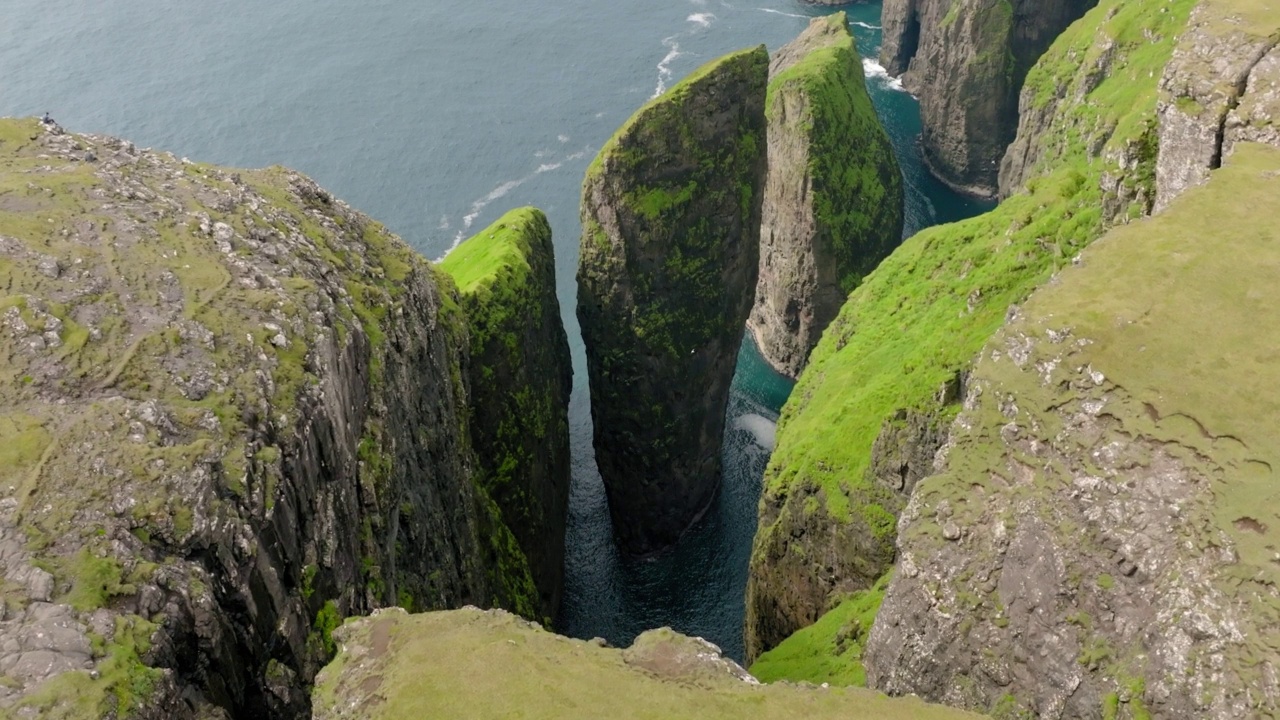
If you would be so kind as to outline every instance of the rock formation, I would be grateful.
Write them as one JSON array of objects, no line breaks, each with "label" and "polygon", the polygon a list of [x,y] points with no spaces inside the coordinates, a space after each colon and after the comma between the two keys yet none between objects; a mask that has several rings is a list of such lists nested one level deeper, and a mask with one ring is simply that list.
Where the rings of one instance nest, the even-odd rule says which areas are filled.
[{"label": "rock formation", "polygon": [[615,535],[625,552],[644,555],[672,544],[706,510],[718,486],[725,410],[737,355],[757,278],[761,201],[765,162],[765,99],[769,57],[763,46],[714,60],[637,112],[605,146],[588,170],[583,189],[578,311],[587,352],[597,464],[605,483]]},{"label": "rock formation", "polygon": [[903,76],[904,86],[920,98],[923,129],[921,147],[926,163],[941,180],[962,191],[986,196],[996,193],[1001,160],[1017,129],[1019,90],[1028,71],[1059,34],[1098,2],[1093,0],[885,0],[882,13],[884,32],[880,61],[891,74]]},{"label": "rock formation", "polygon": [[893,149],[866,91],[860,60],[842,12],[813,20],[799,37],[772,55],[766,113],[768,120],[768,170],[763,199],[759,279],[748,325],[764,358],[780,372],[796,378],[824,330],[855,286],[901,239],[903,219],[902,181]]},{"label": "rock formation", "polygon": [[748,662],[815,620],[847,594],[868,588],[895,564],[896,520],[916,482],[932,473],[932,456],[945,441],[966,389],[966,371],[986,340],[1000,327],[1009,305],[1024,298],[1115,221],[1146,213],[1154,193],[1157,84],[1195,1],[1187,0],[1167,6],[1109,0],[1090,12],[1046,53],[1029,77],[1026,93],[1044,93],[1027,102],[1054,107],[1051,116],[1025,126],[1029,137],[1018,141],[1028,149],[1025,186],[990,213],[958,223],[929,229],[904,242],[867,277],[823,335],[779,420],[776,448],[767,470],[747,589],[746,638]]},{"label": "rock formation", "polygon": [[[440,267],[458,283],[463,310],[469,321],[471,344],[468,373],[471,396],[471,437],[481,469],[482,483],[517,539],[521,554],[526,557],[540,596],[536,606],[517,609],[527,617],[555,618],[563,585],[564,545],[570,476],[569,440],[567,411],[572,385],[572,367],[555,288],[555,268],[551,229],[543,212],[531,207],[509,212],[450,253]],[[494,567],[501,578],[521,577]]]},{"label": "rock formation", "polygon": [[419,608],[498,603],[512,608],[537,595],[510,532],[477,482],[467,423],[467,321],[428,264],[388,231],[296,173],[280,168],[240,172],[192,163],[110,138],[69,134],[53,124],[0,120],[0,286],[0,568],[3,600],[0,711],[16,717],[92,718],[305,717],[311,677],[335,650],[330,632],[345,616],[396,603]]},{"label": "rock formation", "polygon": [[645,632],[625,651],[551,634],[506,612],[467,609],[411,615],[394,608],[344,625],[335,634],[344,648],[336,661],[319,675],[314,696],[315,720],[406,720],[424,718],[488,719],[518,717],[534,720],[584,720],[604,717],[738,720],[749,706],[749,717],[760,720],[789,720],[800,717],[816,720],[898,720],[975,720],[979,716],[910,699],[891,698],[863,689],[761,684],[703,639],[685,637],[666,628]]},{"label": "rock formation", "polygon": [[910,693],[960,707],[1060,718],[1232,718],[1273,716],[1280,708],[1274,586],[1280,578],[1274,555],[1280,518],[1275,502],[1277,381],[1269,308],[1275,304],[1272,275],[1280,263],[1280,225],[1257,220],[1280,214],[1280,149],[1243,141],[1204,187],[1186,191],[1159,215],[1116,229],[1018,309],[981,352],[936,474],[920,482],[899,525],[900,560],[866,647],[869,684],[893,694]]}]

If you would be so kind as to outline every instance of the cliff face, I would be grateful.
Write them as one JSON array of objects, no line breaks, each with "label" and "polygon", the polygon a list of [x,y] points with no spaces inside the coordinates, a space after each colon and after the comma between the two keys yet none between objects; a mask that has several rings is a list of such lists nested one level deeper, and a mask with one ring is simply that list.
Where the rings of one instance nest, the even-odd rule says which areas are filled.
[{"label": "cliff face", "polygon": [[1273,716],[1280,708],[1274,589],[1280,574],[1273,556],[1280,519],[1275,501],[1275,365],[1266,361],[1274,347],[1272,275],[1280,264],[1280,232],[1270,219],[1280,212],[1280,150],[1243,141],[1204,187],[1189,190],[1159,215],[1113,231],[1026,303],[982,351],[936,474],[920,482],[899,526],[900,560],[867,646],[868,679],[874,687],[982,710],[998,706],[1040,717],[1183,717],[1228,718]]},{"label": "cliff face", "polygon": [[421,718],[519,718],[569,720],[620,717],[654,720],[666,718],[737,719],[748,706],[751,718],[781,720],[802,717],[815,719],[960,720],[979,716],[910,699],[891,699],[863,689],[760,685],[738,665],[720,656],[718,648],[701,639],[682,636],[666,628],[642,633],[628,650],[618,650],[550,634],[505,612],[469,609],[414,615],[393,608],[346,624],[335,633],[344,650],[318,678],[314,702],[316,720],[405,720]]},{"label": "cliff face", "polygon": [[996,193],[1001,160],[1018,127],[1018,95],[1027,73],[1058,35],[1098,1],[1094,0],[886,0],[882,12],[884,35],[880,60],[891,74],[903,75],[904,86],[920,98],[923,127],[921,145],[924,160],[938,177],[959,190],[981,195]]},{"label": "cliff face", "polygon": [[[1187,188],[1205,182],[1211,170],[1221,166],[1229,127],[1232,144],[1241,138],[1275,141],[1277,133],[1271,125],[1276,103],[1276,67],[1280,62],[1280,52],[1275,51],[1280,39],[1269,7],[1241,8],[1231,2],[1203,3],[1194,11],[1188,31],[1183,35],[1161,81],[1162,98],[1159,113],[1159,152],[1155,208],[1160,211]],[[1240,109],[1241,98],[1249,93],[1249,105]]]},{"label": "cliff face", "polygon": [[[539,594],[526,605],[507,605],[529,618],[554,618],[557,612],[563,585],[564,543],[570,476],[567,408],[572,387],[572,367],[555,290],[554,253],[550,226],[542,212],[532,207],[511,211],[449,254],[440,267],[457,282],[471,337],[468,377],[471,391],[471,436],[480,468],[482,484],[519,543],[519,559],[526,559]],[[509,580],[523,575],[494,567],[499,577]]]},{"label": "cliff face", "polygon": [[231,171],[183,161],[109,138],[74,135],[29,120],[0,122],[0,262],[4,290],[0,349],[0,546],[4,574],[0,704],[18,717],[298,717],[307,714],[309,680],[333,650],[330,632],[342,616],[396,603],[425,608],[510,600],[490,568],[515,541],[472,481],[474,461],[467,432],[466,325],[454,299],[440,290],[434,270],[385,229],[288,170]]},{"label": "cliff face", "polygon": [[[776,448],[768,466],[748,581],[746,637],[749,661],[822,616],[848,593],[869,588],[895,563],[896,518],[917,481],[932,473],[932,455],[944,444],[964,393],[967,369],[988,338],[1000,327],[1010,304],[1019,302],[1104,231],[1111,219],[1142,215],[1154,194],[1157,82],[1194,3],[1188,0],[1163,6],[1107,0],[1053,45],[1028,78],[1028,93],[1043,93],[1041,102],[1054,108],[1043,125],[1027,126],[1039,137],[1023,188],[986,215],[922,232],[900,245],[853,293],[814,351],[780,417]],[[1102,57],[1109,72],[1096,75]]]},{"label": "cliff face", "polygon": [[748,325],[765,359],[784,375],[797,376],[826,326],[832,321],[851,290],[901,240],[903,201],[901,176],[893,150],[867,94],[859,58],[843,12],[812,20],[808,29],[772,56],[766,112],[768,120],[768,171],[763,199],[759,279]]},{"label": "cliff face", "polygon": [[578,311],[587,351],[597,463],[605,483],[615,534],[623,550],[642,555],[673,543],[709,505],[719,482],[721,443],[728,392],[757,277],[761,201],[765,162],[765,102],[768,56],[763,46],[717,59],[638,111],[604,148],[588,170],[583,189]]}]

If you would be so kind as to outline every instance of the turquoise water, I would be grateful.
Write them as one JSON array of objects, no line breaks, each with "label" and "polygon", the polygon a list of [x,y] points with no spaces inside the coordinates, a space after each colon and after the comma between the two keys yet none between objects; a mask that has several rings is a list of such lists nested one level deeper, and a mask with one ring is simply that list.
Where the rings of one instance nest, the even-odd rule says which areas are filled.
[{"label": "turquoise water", "polygon": [[[790,0],[733,3],[714,0],[562,0],[551,7],[521,1],[289,0],[176,3],[171,0],[5,0],[0,49],[0,115],[37,115],[47,110],[69,130],[113,134],[199,160],[238,166],[288,165],[307,173],[353,205],[386,223],[426,256],[435,258],[512,207],[533,203],[548,213],[556,238],[558,291],[576,365],[571,418],[575,459],[565,606],[557,624],[566,633],[624,644],[643,629],[663,624],[706,637],[741,657],[743,593],[761,475],[768,456],[762,431],[775,417],[791,386],[762,363],[749,342],[744,344],[726,432],[724,488],[713,511],[671,552],[650,561],[626,562],[613,550],[602,485],[594,468],[583,353],[574,312],[578,196],[582,173],[602,142],[652,94],[718,54],[752,43],[777,47],[796,35],[818,10]],[[985,206],[951,194],[922,170],[913,145],[920,126],[915,101],[874,72],[868,84],[901,158],[908,189],[908,231],[972,214]],[[873,55],[878,43],[878,4],[849,8],[862,51]]]}]

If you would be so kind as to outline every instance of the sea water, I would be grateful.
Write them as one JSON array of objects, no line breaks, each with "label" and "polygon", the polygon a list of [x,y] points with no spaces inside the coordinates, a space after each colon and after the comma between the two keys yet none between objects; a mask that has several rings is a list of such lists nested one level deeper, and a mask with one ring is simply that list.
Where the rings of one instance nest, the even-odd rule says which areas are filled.
[{"label": "sea water", "polygon": [[[576,369],[570,422],[574,458],[565,601],[557,629],[572,635],[626,645],[640,630],[665,625],[708,638],[736,659],[742,656],[743,594],[759,493],[774,422],[792,384],[771,371],[748,340],[742,348],[726,425],[723,485],[715,506],[674,550],[647,561],[626,561],[613,548],[605,497],[593,460],[584,353],[574,312],[579,190],[585,168],[600,146],[636,108],[699,65],[732,49],[762,43],[774,50],[803,30],[811,16],[833,11],[788,0],[653,0],[528,2],[524,0],[367,0],[358,4],[333,0],[226,0],[191,3],[168,0],[5,0],[0,23],[0,116],[50,114],[71,131],[113,134],[202,161],[248,167],[283,164],[306,173],[353,205],[387,224],[427,257],[436,258],[513,207],[534,204],[548,213],[555,235],[557,287]],[[873,61],[879,44],[879,5],[846,7],[863,56],[869,89],[899,155],[907,187],[907,232],[973,214],[984,206],[948,192],[922,169],[914,143],[920,129],[916,102]]]}]

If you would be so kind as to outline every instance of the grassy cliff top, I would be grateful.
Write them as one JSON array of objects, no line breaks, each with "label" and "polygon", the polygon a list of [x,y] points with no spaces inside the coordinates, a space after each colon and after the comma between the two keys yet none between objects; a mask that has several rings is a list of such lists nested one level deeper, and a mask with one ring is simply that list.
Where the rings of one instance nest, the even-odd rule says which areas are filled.
[{"label": "grassy cliff top", "polygon": [[796,39],[780,48],[770,59],[770,80],[771,84],[788,71],[799,68],[802,74],[822,72],[822,66],[830,64],[837,53],[824,51],[851,51],[856,53],[856,43],[848,28],[846,14],[842,11],[830,15],[814,18],[806,29]]},{"label": "grassy cliff top", "polygon": [[482,286],[492,283],[505,270],[510,271],[513,282],[523,279],[530,269],[530,255],[534,252],[538,237],[550,236],[550,227],[545,215],[536,207],[524,207],[509,211],[488,227],[462,243],[445,257],[438,266],[452,277],[462,292],[470,293]]},{"label": "grassy cliff top", "polygon": [[666,117],[668,108],[679,108],[695,86],[715,72],[753,73],[758,64],[768,65],[769,60],[767,50],[763,44],[755,47],[743,49],[711,60],[695,70],[665,92],[650,99],[625,122],[603,146],[586,171],[587,179],[599,173],[607,159],[625,154],[624,138],[643,131],[645,126],[657,122],[661,124]]},{"label": "grassy cliff top", "polygon": [[435,717],[490,719],[511,717],[564,720],[622,717],[642,720],[791,719],[795,718],[856,720],[860,718],[931,720],[973,718],[977,716],[909,698],[889,698],[869,690],[755,684],[738,678],[741,669],[719,658],[711,646],[666,630],[646,632],[625,652],[555,635],[505,613],[471,609],[414,615],[392,610],[345,624],[337,633],[343,650],[318,679],[313,697],[317,719],[357,718],[384,720]]}]

